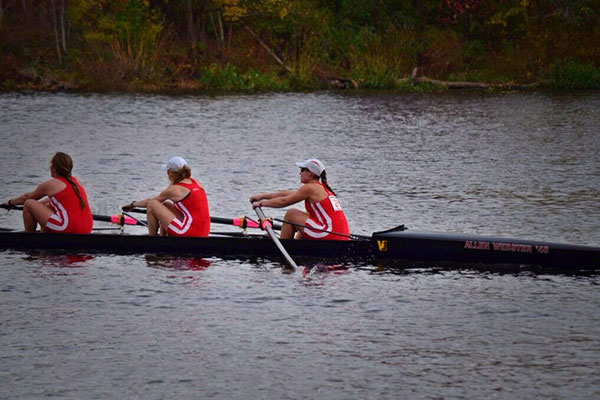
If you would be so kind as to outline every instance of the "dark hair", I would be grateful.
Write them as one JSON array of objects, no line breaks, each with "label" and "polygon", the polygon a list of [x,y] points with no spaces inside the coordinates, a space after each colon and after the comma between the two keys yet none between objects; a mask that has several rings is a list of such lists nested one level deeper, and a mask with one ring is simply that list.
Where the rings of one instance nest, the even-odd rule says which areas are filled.
[{"label": "dark hair", "polygon": [[72,158],[67,154],[62,152],[58,152],[51,158],[51,165],[56,173],[56,174],[65,179],[72,187],[75,193],[79,200],[80,207],[85,210],[86,204],[81,195],[79,188],[71,178],[71,174],[73,167],[73,163]]},{"label": "dark hair", "polygon": [[181,182],[183,180],[191,177],[191,169],[189,166],[185,165],[178,171],[172,171],[171,169],[172,176],[171,174],[172,179],[171,180],[173,184]]},{"label": "dark hair", "polygon": [[324,186],[334,195],[336,195],[332,188],[328,185],[327,179],[326,172],[324,169],[323,171],[319,177]]}]

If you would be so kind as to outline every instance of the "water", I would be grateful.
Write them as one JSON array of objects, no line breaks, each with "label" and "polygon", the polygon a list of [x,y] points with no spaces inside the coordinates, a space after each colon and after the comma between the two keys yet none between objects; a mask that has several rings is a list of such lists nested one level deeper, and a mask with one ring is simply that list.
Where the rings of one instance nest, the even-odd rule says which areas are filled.
[{"label": "water", "polygon": [[[1,252],[0,312],[0,398],[202,398],[225,399],[270,398],[292,399],[403,398],[592,398],[600,396],[600,300],[598,275],[581,276],[485,273],[467,270],[410,269],[399,274],[370,265],[352,265],[337,273],[283,274],[275,261],[200,259],[146,255],[67,255],[7,250]],[[366,234],[403,223],[414,229],[485,234],[600,245],[599,94],[483,94],[401,95],[382,93],[322,93],[243,96],[185,96],[34,94],[0,94],[0,161],[3,198],[19,195],[48,177],[48,161],[56,150],[73,155],[76,174],[85,186],[96,214],[116,213],[119,206],[157,193],[168,184],[160,167],[170,155],[183,155],[207,190],[213,216],[254,215],[246,199],[257,192],[298,187],[298,171],[292,162],[315,156],[327,164],[329,179],[346,211],[353,232]],[[20,227],[20,214],[1,212],[0,227]],[[272,216],[283,216],[282,210],[268,210]]]}]

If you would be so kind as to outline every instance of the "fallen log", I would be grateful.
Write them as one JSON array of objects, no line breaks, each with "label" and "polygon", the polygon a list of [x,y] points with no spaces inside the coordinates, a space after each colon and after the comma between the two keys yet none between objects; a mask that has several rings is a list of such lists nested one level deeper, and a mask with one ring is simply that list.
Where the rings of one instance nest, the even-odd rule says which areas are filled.
[{"label": "fallen log", "polygon": [[535,88],[540,83],[525,84],[503,83],[497,83],[495,84],[483,82],[472,82],[450,81],[444,81],[423,77],[417,78],[418,83],[427,83],[438,86],[443,86],[452,89],[479,89],[488,90],[492,89],[511,90],[518,90]]},{"label": "fallen log", "polygon": [[414,87],[420,84],[425,83],[450,89],[467,90],[488,90],[492,89],[503,90],[523,90],[532,89],[541,85],[540,81],[529,84],[501,83],[474,82],[454,81],[444,81],[430,78],[423,76],[418,78],[418,70],[415,66],[410,77],[398,79],[397,82],[401,84],[411,83]]}]

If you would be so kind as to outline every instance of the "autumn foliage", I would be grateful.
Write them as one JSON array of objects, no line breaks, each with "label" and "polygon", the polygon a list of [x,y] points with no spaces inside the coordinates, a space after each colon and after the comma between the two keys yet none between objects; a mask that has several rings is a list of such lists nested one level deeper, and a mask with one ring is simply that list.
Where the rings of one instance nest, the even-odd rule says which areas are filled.
[{"label": "autumn foliage", "polygon": [[530,83],[539,82],[555,88],[600,88],[600,0],[214,0],[0,0],[0,88],[7,90],[19,88],[65,88],[93,90],[294,90],[327,87],[333,82],[354,82],[359,88],[402,89],[400,82],[418,66],[419,73],[432,78],[447,80]]}]

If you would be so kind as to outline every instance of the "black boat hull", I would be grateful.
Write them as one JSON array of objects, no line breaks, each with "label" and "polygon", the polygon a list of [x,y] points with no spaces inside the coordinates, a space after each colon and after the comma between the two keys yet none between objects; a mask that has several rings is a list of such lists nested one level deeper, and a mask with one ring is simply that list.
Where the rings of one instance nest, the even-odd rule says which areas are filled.
[{"label": "black boat hull", "polygon": [[[345,241],[312,241],[282,240],[283,245],[291,256],[301,258],[308,257],[331,261],[363,261],[367,262],[382,261],[405,264],[423,263],[442,266],[450,264],[462,266],[483,265],[535,266],[565,270],[600,270],[600,248],[594,247],[492,237],[448,234],[429,232],[393,231],[377,232],[369,239]],[[135,235],[103,234],[80,235],[68,234],[49,234],[14,232],[0,232],[0,249],[33,249],[128,254],[160,253],[206,257],[216,256],[226,258],[277,258],[281,255],[279,250],[269,238],[263,235],[240,236],[213,236],[206,238],[157,237]]]},{"label": "black boat hull", "polygon": [[[45,250],[58,249],[74,251],[126,254],[161,253],[202,256],[235,257],[279,257],[281,253],[270,238],[263,235],[235,236],[213,236],[205,238],[187,237],[154,237],[138,235],[98,234],[85,235],[69,234],[49,234],[14,232],[0,232],[0,249],[38,249]],[[287,251],[294,256],[317,257],[327,259],[361,260],[373,258],[371,241],[312,241],[282,240]]]},{"label": "black boat hull", "polygon": [[383,232],[374,234],[373,239],[377,246],[377,258],[413,260],[430,263],[482,264],[486,265],[497,264],[524,266],[528,265],[548,268],[571,269],[600,269],[600,248],[596,247],[565,244],[496,237],[449,234],[430,232],[415,232],[407,230],[399,232]]}]

